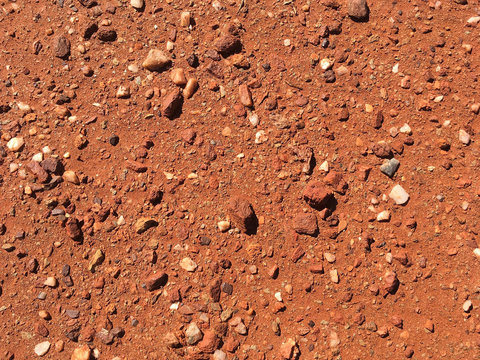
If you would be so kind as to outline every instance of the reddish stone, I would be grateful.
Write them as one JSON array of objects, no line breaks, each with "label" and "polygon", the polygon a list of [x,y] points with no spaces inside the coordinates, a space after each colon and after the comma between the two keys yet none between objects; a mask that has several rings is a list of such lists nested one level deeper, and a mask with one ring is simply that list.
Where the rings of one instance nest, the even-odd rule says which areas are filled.
[{"label": "reddish stone", "polygon": [[312,181],[307,184],[303,192],[304,200],[312,207],[316,209],[321,210],[327,207],[328,202],[333,198],[333,193],[328,189],[321,183],[317,181]]},{"label": "reddish stone", "polygon": [[315,215],[311,213],[299,213],[294,217],[293,222],[293,227],[295,231],[299,234],[304,234],[312,236],[316,235],[318,231],[317,219]]},{"label": "reddish stone", "polygon": [[165,98],[162,103],[162,114],[168,118],[171,119],[175,118],[181,111],[183,103],[183,97],[181,92],[179,89],[175,89],[175,90],[169,93]]},{"label": "reddish stone", "polygon": [[206,330],[205,329],[203,338],[197,345],[199,350],[204,353],[212,353],[218,348],[220,344],[220,340],[212,330]]},{"label": "reddish stone", "polygon": [[168,277],[166,273],[162,272],[157,272],[159,273],[154,273],[149,275],[145,280],[146,289],[149,291],[153,291],[158,289],[166,284],[168,280]]},{"label": "reddish stone", "polygon": [[41,182],[44,183],[48,181],[49,176],[47,172],[38,162],[31,160],[33,161],[28,162],[26,166],[29,171]]},{"label": "reddish stone", "polygon": [[252,205],[246,200],[242,198],[238,197],[233,197],[229,202],[229,212],[234,224],[243,232],[248,234],[255,233],[258,225],[258,221],[253,209]]}]

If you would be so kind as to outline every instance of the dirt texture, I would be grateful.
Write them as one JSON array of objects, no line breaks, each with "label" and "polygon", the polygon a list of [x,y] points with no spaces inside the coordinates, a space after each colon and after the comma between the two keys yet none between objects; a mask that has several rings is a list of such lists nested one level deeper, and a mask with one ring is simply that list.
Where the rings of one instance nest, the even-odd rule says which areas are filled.
[{"label": "dirt texture", "polygon": [[235,360],[352,359],[480,359],[480,140],[480,4],[479,0],[317,0],[179,0],[0,0],[0,268],[0,360],[25,359],[117,360],[138,359]]}]

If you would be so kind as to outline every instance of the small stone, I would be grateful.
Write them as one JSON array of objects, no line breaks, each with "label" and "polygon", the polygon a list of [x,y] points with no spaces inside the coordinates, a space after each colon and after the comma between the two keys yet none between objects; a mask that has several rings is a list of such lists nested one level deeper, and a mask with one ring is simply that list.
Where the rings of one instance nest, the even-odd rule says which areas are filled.
[{"label": "small stone", "polygon": [[225,220],[223,221],[219,221],[217,224],[218,228],[221,232],[225,232],[229,230],[230,228],[230,222]]},{"label": "small stone", "polygon": [[151,49],[148,54],[142,65],[144,68],[150,71],[160,71],[166,68],[171,62],[170,58],[162,51],[158,49]]},{"label": "small stone", "polygon": [[197,345],[198,348],[201,352],[206,353],[212,354],[218,348],[220,344],[220,340],[215,333],[211,330],[206,330],[204,333],[203,339]]},{"label": "small stone", "polygon": [[227,360],[227,356],[225,352],[217,349],[214,353],[213,356],[213,360]]},{"label": "small stone", "polygon": [[41,166],[39,162],[33,160],[26,164],[26,167],[38,180],[39,181],[43,183],[47,182],[49,178],[47,171]]},{"label": "small stone", "polygon": [[258,220],[254,212],[252,205],[246,200],[239,197],[235,197],[230,200],[228,206],[229,211],[234,224],[236,226],[243,232],[248,234],[255,233],[258,225]]},{"label": "small stone", "polygon": [[45,341],[40,343],[39,343],[35,346],[34,351],[37,356],[44,356],[49,350],[51,345],[49,341]]},{"label": "small stone", "polygon": [[299,350],[295,340],[291,338],[288,338],[287,340],[280,345],[280,351],[279,349],[280,356],[281,358],[286,360],[293,359],[297,358]]},{"label": "small stone", "polygon": [[137,220],[135,224],[135,230],[137,234],[140,234],[146,231],[152,227],[154,227],[158,225],[158,223],[155,219],[151,218],[143,217]]},{"label": "small stone", "polygon": [[92,354],[90,348],[86,345],[84,345],[80,347],[75,349],[72,354],[71,359],[72,360],[90,360]]},{"label": "small stone", "polygon": [[363,21],[368,19],[369,11],[366,1],[367,0],[348,0],[348,15],[353,19],[359,21]]},{"label": "small stone", "polygon": [[51,316],[49,312],[45,310],[40,310],[38,313],[41,318],[45,320],[50,320],[51,318]]},{"label": "small stone", "polygon": [[183,93],[184,97],[188,99],[192,97],[193,95],[197,90],[199,85],[197,79],[193,78],[189,78],[187,82],[183,91]]},{"label": "small stone", "polygon": [[66,37],[62,36],[61,36],[57,38],[56,37],[54,48],[55,52],[55,56],[62,59],[66,59],[68,58],[70,54],[71,46],[70,42]]},{"label": "small stone", "polygon": [[460,131],[459,129],[459,141],[465,145],[468,145],[470,142],[470,136],[465,130],[461,129]]},{"label": "small stone", "polygon": [[67,182],[72,183],[76,185],[79,185],[80,183],[79,179],[75,172],[70,170],[66,170],[68,171],[65,171],[62,177]]},{"label": "small stone", "polygon": [[47,277],[43,284],[46,286],[51,287],[56,287],[58,284],[58,282],[56,278],[54,277]]},{"label": "small stone", "polygon": [[122,85],[118,88],[116,95],[117,98],[121,99],[125,99],[130,97],[130,88],[126,86]]},{"label": "small stone", "polygon": [[186,340],[188,345],[194,345],[200,341],[203,337],[202,333],[195,322],[191,322],[193,323],[190,323],[185,331]]},{"label": "small stone", "polygon": [[102,264],[105,258],[105,256],[102,250],[98,249],[95,253],[90,261],[88,266],[88,270],[93,273],[94,273],[97,267],[98,266]]},{"label": "small stone", "polygon": [[395,293],[398,288],[399,284],[399,281],[395,272],[391,271],[386,271],[383,278],[384,285],[383,286],[386,292],[391,293],[391,294]]},{"label": "small stone", "polygon": [[400,164],[400,163],[397,159],[393,158],[391,159],[383,161],[385,162],[381,165],[380,170],[381,172],[390,177],[394,177],[393,176],[396,172]]},{"label": "small stone", "polygon": [[312,236],[316,235],[318,231],[318,226],[317,219],[315,215],[311,213],[299,213],[294,217],[293,222],[293,229],[299,234],[304,234]]},{"label": "small stone", "polygon": [[241,84],[238,89],[239,93],[240,102],[246,107],[250,107],[249,108],[253,107],[253,104],[252,95],[249,88],[248,88],[247,84]]},{"label": "small stone", "polygon": [[181,68],[176,68],[171,71],[170,77],[173,83],[179,86],[183,86],[187,84],[187,80],[185,76],[184,70]]},{"label": "small stone", "polygon": [[190,258],[188,257],[186,257],[182,259],[179,264],[181,268],[189,272],[194,272],[197,268],[198,267],[196,263]]},{"label": "small stone", "polygon": [[473,309],[473,305],[471,300],[466,300],[463,305],[462,307],[464,312],[468,313],[469,312]]},{"label": "small stone", "polygon": [[117,38],[117,34],[115,30],[111,30],[103,29],[99,31],[98,30],[97,37],[98,39],[104,42],[112,42],[116,40]]},{"label": "small stone", "polygon": [[154,291],[167,284],[168,278],[167,274],[163,272],[157,272],[159,273],[154,273],[148,276],[145,281],[146,289],[149,291]]},{"label": "small stone", "polygon": [[191,14],[189,11],[185,11],[180,14],[180,25],[183,27],[188,27],[191,23]]},{"label": "small stone", "polygon": [[131,0],[130,3],[131,6],[137,10],[140,10],[144,8],[145,4],[144,5],[144,0]]},{"label": "small stone", "polygon": [[21,150],[25,143],[23,138],[21,137],[14,137],[7,142],[7,147],[10,151],[17,152],[20,150]]},{"label": "small stone", "polygon": [[433,321],[429,319],[427,319],[424,326],[426,330],[430,332],[431,333],[433,333],[435,329]]},{"label": "small stone", "polygon": [[331,270],[330,271],[330,277],[331,281],[335,283],[339,283],[339,278],[338,271],[335,269]]},{"label": "small stone", "polygon": [[409,195],[408,194],[403,188],[401,185],[397,184],[392,189],[389,195],[390,198],[394,200],[397,205],[403,205],[407,203],[409,199]]},{"label": "small stone", "polygon": [[333,197],[333,193],[328,189],[321,183],[317,181],[310,181],[305,188],[303,192],[303,197],[307,204],[314,208],[318,210],[322,210],[326,208],[329,202]]},{"label": "small stone", "polygon": [[241,51],[242,47],[241,41],[238,37],[231,34],[227,34],[222,36],[215,41],[214,45],[217,50],[222,56],[226,57],[233,54]]},{"label": "small stone", "polygon": [[82,239],[82,232],[79,223],[77,219],[73,217],[69,217],[65,225],[66,231],[68,236],[75,241],[81,241]]},{"label": "small stone", "polygon": [[182,92],[178,89],[169,93],[164,99],[162,103],[162,114],[168,118],[171,119],[175,118],[181,111],[183,100]]}]

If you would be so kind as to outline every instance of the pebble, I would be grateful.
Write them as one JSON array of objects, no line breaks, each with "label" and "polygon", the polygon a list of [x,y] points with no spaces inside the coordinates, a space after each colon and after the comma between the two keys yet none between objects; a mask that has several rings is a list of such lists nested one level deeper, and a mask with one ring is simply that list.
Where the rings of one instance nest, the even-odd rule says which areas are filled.
[{"label": "pebble", "polygon": [[166,68],[171,62],[170,58],[162,51],[158,49],[151,49],[149,52],[142,65],[144,68],[150,71],[160,71]]},{"label": "pebble", "polygon": [[54,49],[55,51],[55,56],[62,59],[66,59],[68,58],[70,54],[71,46],[70,42],[65,36],[61,36],[55,39]]},{"label": "pebble", "polygon": [[137,220],[135,224],[135,230],[137,234],[141,234],[149,229],[158,225],[158,223],[155,219],[147,217],[142,217]]},{"label": "pebble", "polygon": [[185,11],[180,14],[180,25],[183,27],[188,27],[191,23],[191,14],[189,11]]},{"label": "pebble", "polygon": [[105,256],[102,250],[98,249],[95,253],[90,261],[88,266],[88,270],[93,273],[94,273],[97,267],[102,264],[105,259]]},{"label": "pebble", "polygon": [[198,267],[196,263],[190,258],[188,257],[186,257],[182,259],[179,264],[181,268],[189,272],[194,272],[197,268]]},{"label": "pebble", "polygon": [[213,356],[213,360],[227,360],[227,356],[226,353],[221,350],[217,349],[214,353]]},{"label": "pebble", "polygon": [[159,273],[154,273],[149,275],[146,279],[145,281],[146,289],[149,291],[154,291],[167,284],[168,278],[167,274],[163,272],[157,272]]},{"label": "pebble", "polygon": [[34,351],[37,356],[44,356],[49,350],[51,345],[49,341],[45,341],[40,343],[39,343],[35,346]]},{"label": "pebble", "polygon": [[245,107],[249,107],[249,108],[253,107],[253,104],[252,95],[249,88],[248,88],[247,84],[241,84],[238,88],[239,95],[240,101]]},{"label": "pebble", "polygon": [[433,321],[429,319],[427,319],[424,326],[427,331],[431,333],[433,333],[435,329],[435,327]]},{"label": "pebble", "polygon": [[43,284],[46,286],[51,287],[56,287],[58,284],[58,282],[56,278],[54,277],[47,277]]},{"label": "pebble", "polygon": [[116,97],[121,99],[125,99],[130,97],[130,88],[126,86],[122,85],[120,86],[119,86],[116,93]]},{"label": "pebble", "polygon": [[175,118],[181,111],[182,106],[183,102],[183,96],[180,90],[176,89],[169,93],[164,99],[162,103],[162,114],[168,118],[171,119]]},{"label": "pebble", "polygon": [[192,97],[197,90],[199,86],[197,79],[193,78],[189,78],[187,82],[183,91],[183,93],[184,97],[188,99]]},{"label": "pebble", "polygon": [[187,84],[187,80],[185,76],[184,70],[181,68],[176,68],[171,71],[170,78],[174,84],[178,85],[179,86],[183,86]]},{"label": "pebble", "polygon": [[237,36],[230,34],[225,34],[217,39],[214,44],[216,49],[222,56],[227,57],[233,54],[241,51],[242,47],[241,41]]},{"label": "pebble", "polygon": [[390,212],[388,210],[384,210],[379,213],[378,214],[376,218],[378,222],[388,222],[390,220],[391,216]]},{"label": "pebble", "polygon": [[383,278],[383,286],[386,292],[394,294],[398,288],[399,284],[399,281],[395,272],[387,270],[384,275]]},{"label": "pebble", "polygon": [[331,270],[330,269],[329,275],[330,273],[330,278],[333,283],[339,283],[339,278],[338,271],[335,269]]},{"label": "pebble", "polygon": [[347,4],[347,8],[348,14],[352,19],[359,21],[364,21],[368,19],[369,11],[366,0],[348,0]]},{"label": "pebble", "polygon": [[409,199],[409,194],[405,191],[401,185],[397,184],[392,189],[389,195],[390,198],[394,200],[397,205],[402,205],[407,203]]},{"label": "pebble", "polygon": [[329,202],[333,197],[333,193],[320,182],[315,180],[309,182],[305,188],[303,192],[303,197],[307,204],[316,209],[319,210],[326,208]]},{"label": "pebble", "polygon": [[400,164],[400,163],[397,159],[393,158],[391,159],[383,161],[385,162],[381,165],[380,170],[381,172],[390,177],[394,177],[393,176],[396,172]]},{"label": "pebble", "polygon": [[92,353],[88,345],[84,345],[80,347],[75,349],[72,354],[71,359],[72,360],[90,360],[92,355]]},{"label": "pebble", "polygon": [[137,10],[139,10],[143,9],[145,5],[144,0],[131,0],[130,3],[131,6]]},{"label": "pebble", "polygon": [[468,145],[470,142],[470,136],[465,130],[461,129],[459,131],[459,141],[465,145]]},{"label": "pebble", "polygon": [[223,221],[219,221],[217,224],[218,228],[221,232],[225,232],[229,230],[230,228],[230,222],[225,220]]},{"label": "pebble", "polygon": [[67,182],[79,185],[80,183],[79,179],[75,172],[70,170],[68,170],[64,172],[62,178]]},{"label": "pebble", "polygon": [[239,197],[232,197],[228,204],[228,209],[232,220],[234,225],[239,228],[242,232],[247,233],[255,233],[258,225],[258,220],[255,214],[252,206],[246,199]]},{"label": "pebble", "polygon": [[315,214],[309,213],[299,213],[294,217],[293,222],[293,229],[299,234],[303,234],[313,236],[317,234],[318,230],[318,226],[317,219]]},{"label": "pebble", "polygon": [[474,255],[480,260],[480,248],[475,248],[473,251]]},{"label": "pebble", "polygon": [[10,151],[17,152],[20,150],[21,150],[25,143],[23,138],[21,137],[14,137],[7,142],[7,147]]},{"label": "pebble", "polygon": [[185,331],[186,340],[188,345],[194,345],[200,341],[203,337],[201,330],[200,330],[195,322],[191,322],[188,326]]},{"label": "pebble", "polygon": [[473,309],[473,305],[471,300],[466,300],[463,305],[462,307],[464,312],[468,313],[469,312]]}]

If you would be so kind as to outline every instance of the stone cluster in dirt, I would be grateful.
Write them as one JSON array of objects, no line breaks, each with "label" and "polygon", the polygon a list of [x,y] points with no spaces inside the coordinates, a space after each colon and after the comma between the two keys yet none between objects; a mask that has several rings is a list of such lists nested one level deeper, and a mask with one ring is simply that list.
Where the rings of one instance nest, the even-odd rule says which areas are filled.
[{"label": "stone cluster in dirt", "polygon": [[0,359],[182,359],[193,360],[388,359],[480,359],[480,179],[480,144],[480,2],[476,0],[318,0],[264,0],[0,0],[1,79],[0,84],[0,264]]}]

